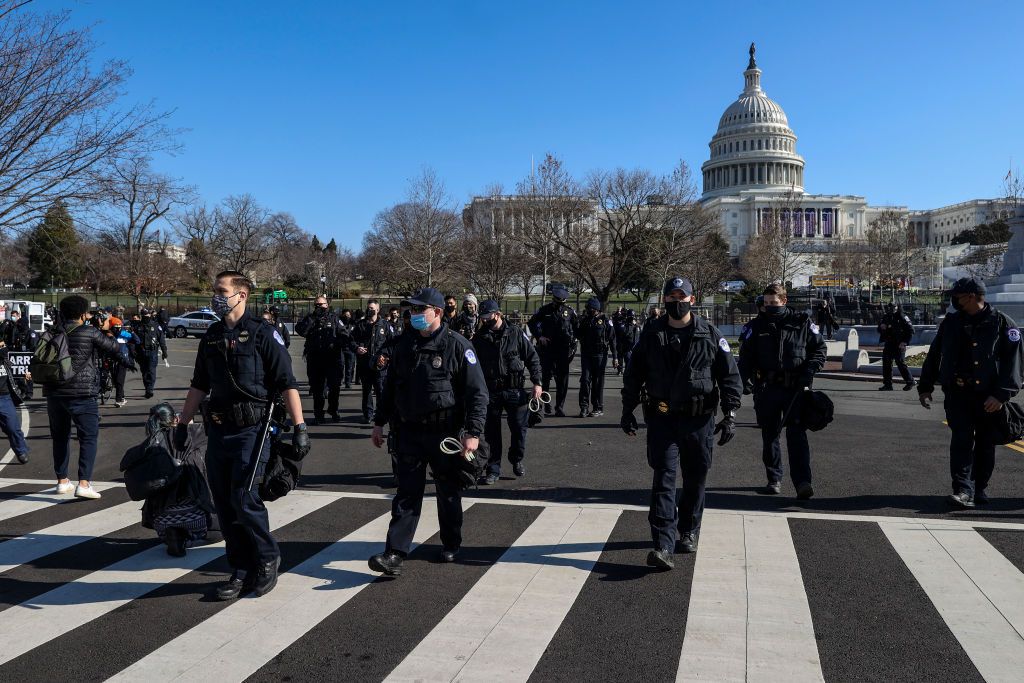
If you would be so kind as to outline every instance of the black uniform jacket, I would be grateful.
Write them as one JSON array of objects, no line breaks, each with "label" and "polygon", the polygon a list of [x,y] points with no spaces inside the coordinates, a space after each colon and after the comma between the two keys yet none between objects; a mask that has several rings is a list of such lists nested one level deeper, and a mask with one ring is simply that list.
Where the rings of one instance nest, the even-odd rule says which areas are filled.
[{"label": "black uniform jacket", "polygon": [[580,340],[580,354],[586,356],[598,356],[602,355],[610,350],[614,357],[615,335],[614,328],[604,315],[590,316],[583,316],[579,323],[578,332]]},{"label": "black uniform jacket", "polygon": [[931,393],[937,381],[946,392],[954,387],[968,388],[1006,403],[1022,389],[1022,354],[1021,333],[1011,318],[986,304],[984,309],[973,317],[961,312],[949,313],[941,323],[923,364],[919,385],[919,393]]},{"label": "black uniform jacket", "polygon": [[521,388],[527,374],[534,385],[540,385],[542,381],[542,370],[538,353],[521,328],[505,321],[499,330],[480,329],[475,338],[474,345],[489,391],[501,391]]},{"label": "black uniform jacket", "polygon": [[821,370],[827,358],[826,345],[817,325],[811,322],[807,315],[788,308],[780,315],[760,314],[750,322],[741,343],[739,355],[739,369],[744,382],[758,382],[758,373],[784,373],[805,386],[809,386],[815,374]]},{"label": "black uniform jacket", "polygon": [[913,326],[907,316],[896,313],[891,313],[884,316],[878,327],[879,337],[880,341],[887,345],[896,346],[902,343],[909,343],[913,337],[914,331]]},{"label": "black uniform jacket", "polygon": [[708,400],[718,398],[724,413],[734,411],[741,405],[742,383],[729,344],[716,328],[699,315],[693,314],[693,328],[685,357],[680,361],[671,354],[680,354],[669,344],[668,316],[650,322],[645,326],[624,373],[622,394],[624,414],[631,413],[642,400],[643,390],[650,400],[666,402],[673,412],[684,409],[696,398]]},{"label": "black uniform jacket", "polygon": [[393,421],[414,423],[442,411],[453,410],[457,416],[456,422],[472,435],[480,435],[484,427],[489,397],[483,374],[474,348],[470,342],[443,323],[436,332],[426,338],[417,332],[402,334],[390,349],[391,354],[383,392],[374,419],[376,425],[381,426]]},{"label": "black uniform jacket", "polygon": [[298,387],[292,371],[290,358],[281,337],[272,324],[253,316],[247,311],[232,330],[221,319],[210,325],[200,342],[191,386],[210,395],[210,409],[220,411],[230,410],[235,403],[267,400],[268,392],[275,394]]},{"label": "black uniform jacket", "polygon": [[529,320],[528,326],[535,340],[543,336],[551,340],[547,347],[539,347],[542,352],[551,349],[555,349],[568,351],[573,347],[578,335],[579,319],[575,310],[568,305],[551,302],[541,307]]}]

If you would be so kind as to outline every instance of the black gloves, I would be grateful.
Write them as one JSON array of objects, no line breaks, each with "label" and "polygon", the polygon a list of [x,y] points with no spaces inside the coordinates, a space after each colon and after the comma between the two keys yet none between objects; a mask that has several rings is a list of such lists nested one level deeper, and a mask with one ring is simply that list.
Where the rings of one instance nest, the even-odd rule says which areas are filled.
[{"label": "black gloves", "polygon": [[715,434],[722,433],[717,445],[722,446],[729,442],[735,435],[736,429],[735,420],[732,413],[728,413],[723,418],[716,426],[714,432]]},{"label": "black gloves", "polygon": [[134,361],[130,359],[126,359],[123,363],[124,367],[130,372],[134,373],[138,371],[138,367]]},{"label": "black gloves", "polygon": [[806,375],[801,379],[802,387],[805,389],[810,389],[813,384],[814,375]]},{"label": "black gloves", "polygon": [[306,426],[304,423],[295,426],[293,434],[292,443],[295,453],[296,459],[301,459],[310,452],[310,442]]},{"label": "black gloves", "polygon": [[752,393],[753,386],[751,382],[745,382],[743,386],[743,395],[751,395]]},{"label": "black gloves", "polygon": [[635,436],[638,428],[638,424],[632,412],[628,413],[624,413],[620,420],[620,426],[625,434],[629,436]]},{"label": "black gloves", "polygon": [[162,355],[162,360],[165,360],[165,362],[168,358],[167,352],[163,350]]}]

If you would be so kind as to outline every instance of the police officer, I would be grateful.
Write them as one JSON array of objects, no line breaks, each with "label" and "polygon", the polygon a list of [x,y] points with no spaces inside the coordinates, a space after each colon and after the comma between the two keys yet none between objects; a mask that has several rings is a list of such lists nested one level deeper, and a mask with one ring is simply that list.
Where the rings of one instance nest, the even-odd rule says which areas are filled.
[{"label": "police officer", "polygon": [[[587,301],[585,314],[579,325],[581,372],[579,396],[580,418],[603,416],[603,392],[609,349],[614,356],[614,330],[611,323],[601,311],[601,301],[595,297]],[[593,412],[589,411],[592,404]]]},{"label": "police officer", "polygon": [[168,358],[166,340],[163,329],[159,324],[152,310],[144,308],[141,312],[141,322],[137,328],[137,334],[142,341],[139,352],[146,399],[151,398],[154,394],[157,369],[161,354],[164,361]]},{"label": "police officer", "polygon": [[889,302],[886,306],[886,313],[878,327],[879,337],[883,345],[883,384],[879,390],[884,391],[893,391],[892,372],[893,362],[895,362],[905,383],[904,391],[909,391],[916,385],[905,361],[906,348],[913,336],[914,330],[909,318],[903,314],[902,309]]},{"label": "police officer", "polygon": [[[697,551],[705,494],[705,481],[711,465],[713,435],[720,433],[719,446],[727,443],[735,434],[735,413],[741,402],[741,381],[728,343],[714,326],[690,310],[694,299],[691,282],[675,276],[666,281],[662,292],[667,315],[646,324],[623,377],[623,411],[620,426],[628,436],[635,436],[638,426],[633,412],[646,394],[643,410],[648,429],[647,455],[649,464],[654,470],[649,517],[654,548],[647,557],[647,566],[665,570],[674,568],[673,551],[691,553]],[[720,404],[724,414],[723,419],[715,426],[716,404]],[[677,472],[682,475],[682,499],[677,498]]]},{"label": "police officer", "polygon": [[453,323],[453,329],[468,339],[472,340],[477,330],[478,318],[477,307],[478,309],[478,302],[477,298],[474,294],[470,293],[464,296],[463,301],[463,310],[455,319]]},{"label": "police officer", "polygon": [[[501,477],[502,437],[501,417],[504,410],[511,437],[508,459],[517,478],[525,475],[524,458],[530,399],[540,399],[542,391],[542,370],[536,349],[521,328],[506,321],[495,300],[485,300],[480,307],[481,328],[474,339],[474,344],[487,386],[489,397],[484,435],[489,449],[487,472],[478,483],[487,485],[494,484]],[[523,389],[524,380],[528,376],[533,386],[531,392]]]},{"label": "police officer", "polygon": [[[551,288],[552,301],[539,309],[530,319],[528,323],[532,336],[536,341],[543,372],[543,391],[549,391],[551,378],[555,378],[556,394],[555,417],[565,417],[564,406],[568,391],[569,368],[576,351],[576,342],[578,334],[578,317],[576,311],[565,303],[570,293],[564,285],[554,283]],[[551,414],[550,404],[545,404],[545,414]]]},{"label": "police officer", "polygon": [[[767,476],[767,484],[763,492],[772,495],[781,493],[782,466],[780,438],[784,420],[797,408],[800,394],[810,389],[814,376],[824,365],[826,358],[826,346],[819,327],[804,313],[798,313],[787,307],[787,292],[781,284],[771,284],[764,291],[764,311],[751,322],[741,342],[739,367],[744,383],[752,387],[757,422],[761,429],[763,449],[762,454]],[[811,481],[810,451],[805,428],[787,418],[785,428],[790,471],[799,499],[804,500],[814,496]]]},{"label": "police officer", "polygon": [[308,377],[313,396],[314,412],[313,425],[322,424],[325,420],[325,386],[327,397],[327,411],[335,422],[339,422],[341,418],[338,407],[340,387],[343,370],[342,349],[351,337],[351,332],[330,309],[329,301],[325,295],[316,297],[314,310],[303,318],[295,327],[296,333],[306,338],[305,351]]},{"label": "police officer", "polygon": [[268,308],[264,308],[263,314],[263,318],[272,324],[277,332],[281,335],[285,343],[285,348],[290,348],[290,334],[286,325],[279,320],[280,309],[276,306],[272,306]]},{"label": "police officer", "polygon": [[951,431],[950,452],[950,467],[952,482],[951,504],[965,509],[990,500],[985,492],[994,468],[995,447],[990,437],[985,415],[998,412],[1023,386],[1021,332],[1010,317],[998,311],[985,301],[985,284],[972,278],[960,278],[949,291],[950,302],[955,310],[944,318],[930,347],[923,366],[918,389],[920,401],[925,408],[930,408],[935,382],[939,383],[943,389],[946,420]]},{"label": "police officer", "polygon": [[[342,375],[345,389],[350,389],[355,379],[356,365],[356,359],[355,344],[350,333],[348,340],[343,343],[341,352],[342,364]],[[346,308],[341,311],[340,318],[345,327],[354,333],[355,327],[352,311]]]},{"label": "police officer", "polygon": [[[394,498],[385,551],[370,558],[368,564],[372,570],[391,576],[401,575],[403,559],[409,553],[422,506],[428,464],[435,480],[443,562],[453,562],[461,546],[462,508],[459,484],[452,476],[455,459],[477,450],[487,411],[488,395],[481,369],[471,343],[441,322],[444,299],[438,289],[424,288],[415,291],[407,303],[411,308],[411,325],[417,333],[403,334],[391,348],[384,390],[375,415],[372,442],[379,449],[385,442],[383,427],[390,422],[396,462],[397,491]],[[452,455],[441,452],[440,444],[446,437],[461,438],[462,452]]]},{"label": "police officer", "polygon": [[187,433],[184,427],[191,421],[204,398],[209,395],[206,467],[211,492],[225,542],[227,560],[233,571],[230,580],[215,591],[218,599],[231,600],[248,591],[261,596],[276,586],[280,555],[279,548],[270,531],[267,510],[258,493],[258,482],[269,456],[270,442],[266,439],[257,454],[267,397],[280,396],[294,425],[293,444],[300,458],[309,451],[309,441],[289,357],[281,337],[272,326],[248,313],[247,306],[253,287],[250,279],[236,271],[224,271],[216,277],[211,309],[222,318],[210,326],[201,340],[190,388],[178,419],[177,439],[182,440]]},{"label": "police officer", "polygon": [[380,307],[378,300],[368,300],[365,317],[358,322],[352,336],[356,349],[358,374],[361,379],[362,391],[362,405],[363,421],[368,424],[373,421],[375,412],[374,397],[380,402],[386,370],[378,365],[379,353],[392,337],[390,323],[379,315]]},{"label": "police officer", "polygon": [[627,309],[623,315],[620,324],[615,327],[615,343],[612,347],[613,353],[613,367],[617,368],[618,374],[622,374],[628,365],[634,346],[639,340],[641,332],[641,327],[635,313],[632,309]]}]

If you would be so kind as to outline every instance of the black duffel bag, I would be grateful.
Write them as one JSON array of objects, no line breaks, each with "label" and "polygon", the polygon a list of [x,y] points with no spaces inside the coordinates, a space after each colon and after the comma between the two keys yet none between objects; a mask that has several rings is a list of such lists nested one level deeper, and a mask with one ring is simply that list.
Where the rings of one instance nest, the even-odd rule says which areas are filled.
[{"label": "black duffel bag", "polygon": [[834,420],[834,405],[832,401],[824,392],[818,391],[805,392],[801,402],[799,417],[800,424],[809,431],[820,431]]},{"label": "black duffel bag", "polygon": [[270,453],[258,491],[261,499],[265,501],[273,501],[286,495],[297,487],[302,467],[302,458],[297,458],[294,447],[280,438],[274,438],[271,443]]},{"label": "black duffel bag", "polygon": [[172,454],[166,431],[161,430],[146,437],[146,441],[130,448],[125,453],[120,464],[120,471],[124,473],[125,486],[131,500],[140,501],[175,484],[182,473],[180,463]]},{"label": "black duffel bag", "polygon": [[1003,405],[1002,409],[996,412],[986,413],[990,437],[993,443],[997,445],[1004,445],[1012,443],[1024,437],[1024,408],[1014,402],[1010,401]]}]

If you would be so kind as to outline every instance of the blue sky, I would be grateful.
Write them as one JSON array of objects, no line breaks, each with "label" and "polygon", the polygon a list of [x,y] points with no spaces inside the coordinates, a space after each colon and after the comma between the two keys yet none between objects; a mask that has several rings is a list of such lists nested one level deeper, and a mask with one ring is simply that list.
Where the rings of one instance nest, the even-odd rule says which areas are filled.
[{"label": "blue sky", "polygon": [[1009,166],[1024,167],[1020,36],[1023,2],[700,3],[682,2],[480,2],[108,0],[39,0],[36,9],[71,9],[75,24],[95,24],[100,56],[126,58],[134,69],[127,95],[175,111],[172,124],[188,129],[180,157],[160,160],[160,169],[194,184],[207,202],[247,191],[272,210],[290,211],[308,231],[357,249],[376,212],[403,198],[407,181],[427,165],[437,170],[457,204],[495,182],[511,189],[548,150],[557,153],[574,172],[621,166],[667,171],[681,158],[699,173],[721,113],[740,94],[749,43],[756,40],[764,90],[785,109],[805,161],[808,192],[861,194],[872,203],[932,208],[972,198],[996,196]]}]

